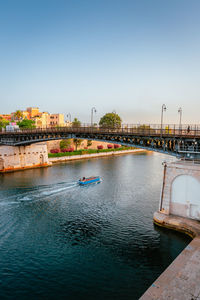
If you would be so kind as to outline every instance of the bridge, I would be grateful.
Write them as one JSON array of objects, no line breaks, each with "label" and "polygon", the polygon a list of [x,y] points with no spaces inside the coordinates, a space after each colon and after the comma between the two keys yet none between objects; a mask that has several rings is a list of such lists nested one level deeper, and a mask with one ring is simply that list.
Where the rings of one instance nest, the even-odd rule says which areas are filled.
[{"label": "bridge", "polygon": [[[108,128],[96,127],[85,124],[79,127],[70,127],[50,128],[23,130],[12,132],[0,131],[0,173],[31,168],[48,166],[51,162],[48,157],[47,148],[46,143],[39,143],[52,140],[67,139],[73,138],[95,140],[111,143],[116,143],[172,155],[181,158],[170,163],[164,162],[163,178],[159,208],[159,210],[154,216],[155,223],[161,226],[172,228],[195,235],[197,223],[199,227],[200,215],[200,129],[200,125],[162,125],[151,124],[139,125],[124,125],[119,128]],[[162,293],[163,277],[166,279],[170,287],[167,292],[173,287],[172,294],[177,295],[176,285],[173,285],[177,277],[176,284],[181,284],[181,288],[185,284],[179,274],[184,274],[184,278],[191,278],[188,282],[188,290],[192,290],[196,291],[196,285],[194,285],[190,273],[184,271],[189,270],[199,276],[200,272],[198,264],[196,264],[197,268],[193,270],[194,250],[198,259],[200,240],[198,235],[191,244],[186,252],[191,253],[189,257],[184,254],[184,265],[179,262],[163,275],[160,281],[156,281],[141,299],[153,299]],[[189,260],[190,267],[185,268],[186,260]],[[182,291],[181,298],[184,294],[185,290]],[[172,275],[177,275],[175,279]],[[166,296],[166,290],[164,292]]]},{"label": "bridge", "polygon": [[22,130],[12,132],[0,131],[0,145],[15,146],[24,146],[46,141],[62,139],[68,139],[73,138],[95,140],[112,143],[117,143],[123,145],[130,146],[172,155],[180,158],[183,157],[187,159],[200,159],[200,125],[175,125],[163,124],[162,126],[157,124],[148,124],[140,125],[136,124],[132,125],[123,125],[119,128],[108,128],[92,126],[84,123],[81,127],[65,127]]}]

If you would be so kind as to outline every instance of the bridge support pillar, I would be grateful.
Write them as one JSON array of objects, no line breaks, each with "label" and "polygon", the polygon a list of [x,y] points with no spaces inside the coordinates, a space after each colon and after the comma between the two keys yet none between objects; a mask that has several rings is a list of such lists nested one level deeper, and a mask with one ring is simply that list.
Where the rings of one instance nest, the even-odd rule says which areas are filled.
[{"label": "bridge support pillar", "polygon": [[48,158],[47,146],[46,143],[39,143],[37,144],[33,144],[26,146],[0,146],[0,172],[9,172],[13,171],[39,167],[45,167],[50,165]]},{"label": "bridge support pillar", "polygon": [[159,208],[159,212],[168,215],[175,215],[191,219],[200,220],[200,164],[189,161],[178,161],[170,163],[164,163],[164,172],[160,203]]}]

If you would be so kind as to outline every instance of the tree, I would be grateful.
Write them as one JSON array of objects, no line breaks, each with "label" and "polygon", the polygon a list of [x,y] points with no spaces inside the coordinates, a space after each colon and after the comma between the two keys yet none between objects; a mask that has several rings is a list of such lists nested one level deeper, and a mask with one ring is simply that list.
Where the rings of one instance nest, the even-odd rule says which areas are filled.
[{"label": "tree", "polygon": [[81,122],[76,118],[75,117],[72,123],[72,127],[80,127],[81,126]]},{"label": "tree", "polygon": [[8,124],[9,126],[9,121],[5,119],[4,120],[1,116],[0,119],[0,129],[5,128]]},{"label": "tree", "polygon": [[21,110],[17,110],[14,114],[14,117],[18,120],[22,119],[23,118],[23,114]]},{"label": "tree", "polygon": [[100,120],[99,124],[101,127],[108,128],[120,128],[121,126],[122,121],[119,115],[115,113],[108,113],[104,115]]},{"label": "tree", "polygon": [[25,119],[21,121],[16,122],[18,123],[16,124],[19,125],[20,129],[31,129],[36,128],[35,123],[35,121],[26,119]]},{"label": "tree", "polygon": [[87,147],[88,147],[92,146],[92,140],[87,140]]},{"label": "tree", "polygon": [[66,140],[61,140],[60,143],[60,149],[65,149],[70,147],[71,145],[71,140],[69,139],[64,139]]},{"label": "tree", "polygon": [[73,141],[76,147],[76,151],[77,149],[81,144],[82,140],[80,139],[73,139]]}]

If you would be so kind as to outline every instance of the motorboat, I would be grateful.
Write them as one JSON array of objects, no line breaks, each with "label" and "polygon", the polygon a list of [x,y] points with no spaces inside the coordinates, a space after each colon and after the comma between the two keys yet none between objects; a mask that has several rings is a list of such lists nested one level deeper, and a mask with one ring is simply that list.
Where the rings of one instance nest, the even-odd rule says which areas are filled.
[{"label": "motorboat", "polygon": [[79,185],[85,185],[93,183],[99,183],[101,180],[100,176],[94,176],[90,177],[87,178],[85,177],[82,178],[78,181]]}]

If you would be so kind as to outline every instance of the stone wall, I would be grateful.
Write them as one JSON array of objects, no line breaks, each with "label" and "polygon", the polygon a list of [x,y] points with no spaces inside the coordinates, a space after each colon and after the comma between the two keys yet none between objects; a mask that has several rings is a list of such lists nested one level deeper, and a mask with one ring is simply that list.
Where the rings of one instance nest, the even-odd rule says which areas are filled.
[{"label": "stone wall", "polygon": [[180,216],[188,218],[200,220],[200,165],[191,162],[181,161],[170,163],[164,165],[164,169],[163,184],[160,203],[160,212],[167,214],[171,214]]},{"label": "stone wall", "polygon": [[25,169],[29,168],[40,167],[48,166],[49,164],[47,148],[46,143],[37,143],[39,144],[34,144],[27,146],[0,146],[0,172],[6,172]]},{"label": "stone wall", "polygon": [[[53,140],[51,141],[47,141],[47,145],[48,153],[53,149],[59,149],[60,147],[60,141],[62,140]],[[87,149],[97,149],[98,144],[99,145],[103,145],[104,148],[107,148],[107,145],[110,143],[108,142],[92,141],[92,145]],[[77,148],[80,149],[84,149],[82,148],[87,147],[87,140],[82,140],[81,145]],[[71,140],[71,145],[75,150],[75,146],[73,142],[73,139],[69,139]]]}]

